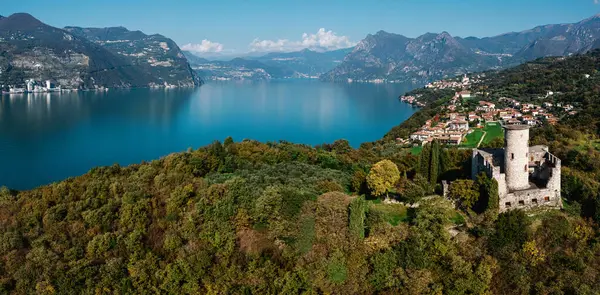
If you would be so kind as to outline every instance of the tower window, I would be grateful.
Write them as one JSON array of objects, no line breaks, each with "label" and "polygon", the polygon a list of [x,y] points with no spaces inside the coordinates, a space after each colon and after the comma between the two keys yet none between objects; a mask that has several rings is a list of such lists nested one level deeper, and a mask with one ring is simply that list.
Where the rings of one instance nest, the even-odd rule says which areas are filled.
[{"label": "tower window", "polygon": [[525,164],[524,169],[525,172],[529,171],[528,170],[528,166],[529,165]]},{"label": "tower window", "polygon": [[506,202],[505,205],[506,208],[510,208],[511,207],[511,203],[510,202]]},{"label": "tower window", "polygon": [[514,160],[514,153],[511,153],[511,160]]},{"label": "tower window", "polygon": [[521,200],[518,202],[519,206],[524,206],[525,204],[526,203],[522,200]]},{"label": "tower window", "polygon": [[535,204],[539,203],[536,201],[538,200],[534,198],[533,200],[532,198],[532,203]]},{"label": "tower window", "polygon": [[545,196],[544,199],[545,202],[549,202],[550,200],[549,196]]}]

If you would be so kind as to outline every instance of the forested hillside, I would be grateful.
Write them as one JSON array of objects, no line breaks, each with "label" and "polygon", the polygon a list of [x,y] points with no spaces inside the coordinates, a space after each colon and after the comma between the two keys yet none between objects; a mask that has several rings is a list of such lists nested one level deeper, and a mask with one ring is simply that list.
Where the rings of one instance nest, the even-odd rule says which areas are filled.
[{"label": "forested hillside", "polygon": [[[1,256],[0,286],[5,293],[29,294],[34,293],[87,294],[119,293],[216,294],[369,294],[374,293],[397,294],[517,294],[563,292],[589,294],[600,287],[597,275],[600,251],[596,243],[596,225],[570,213],[550,212],[530,218],[520,211],[498,215],[489,198],[493,195],[493,181],[482,178],[475,182],[464,180],[464,191],[453,192],[462,209],[457,211],[449,202],[438,197],[422,198],[434,192],[436,179],[467,178],[469,151],[434,148],[419,159],[393,145],[366,145],[355,151],[344,141],[315,148],[285,143],[234,142],[228,138],[224,144],[216,143],[200,149],[171,155],[159,160],[123,168],[118,166],[95,168],[85,175],[25,192],[2,191],[0,201]],[[382,203],[378,195],[396,195],[403,201],[421,203],[418,208]]]},{"label": "forested hillside", "polygon": [[[448,98],[446,91],[425,93],[430,104],[379,142],[365,143],[353,150],[345,140],[314,147],[289,143],[234,142],[231,138],[194,150],[173,154],[152,162],[126,167],[97,167],[84,175],[21,193],[5,189],[0,192],[0,292],[10,294],[327,294],[595,294],[600,288],[599,200],[600,150],[597,127],[589,122],[598,118],[596,83],[597,53],[560,60],[542,60],[505,72],[487,74],[480,87],[490,93],[490,101],[496,93],[533,100],[550,89],[558,93],[555,99],[578,100],[581,113],[559,124],[532,130],[531,144],[548,144],[552,153],[562,159],[562,193],[565,210],[498,213],[497,184],[481,174],[476,180],[469,179],[471,150],[441,147],[437,142],[425,146],[418,157],[393,142],[393,133],[402,133],[434,115]],[[446,199],[439,197],[441,180],[455,181]]]}]

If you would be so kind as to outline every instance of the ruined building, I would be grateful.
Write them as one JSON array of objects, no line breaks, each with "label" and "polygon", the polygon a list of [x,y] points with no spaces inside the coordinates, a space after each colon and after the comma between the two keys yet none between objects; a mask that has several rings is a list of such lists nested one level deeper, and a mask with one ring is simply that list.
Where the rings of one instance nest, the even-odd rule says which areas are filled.
[{"label": "ruined building", "polygon": [[490,177],[495,179],[498,183],[499,201],[500,212],[518,208],[523,209],[529,209],[537,207],[562,208],[561,193],[561,161],[550,153],[547,146],[529,146],[529,125],[508,125],[504,127],[505,141],[504,148],[498,149],[474,149],[472,159],[472,178],[475,179],[478,174],[483,171]]}]

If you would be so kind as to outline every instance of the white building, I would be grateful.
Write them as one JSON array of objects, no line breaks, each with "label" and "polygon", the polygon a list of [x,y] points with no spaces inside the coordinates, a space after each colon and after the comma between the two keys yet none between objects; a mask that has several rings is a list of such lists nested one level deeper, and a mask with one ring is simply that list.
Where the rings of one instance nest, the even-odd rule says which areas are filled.
[{"label": "white building", "polygon": [[34,90],[34,86],[35,84],[34,80],[30,79],[31,80],[27,80],[27,90],[28,92],[32,92]]},{"label": "white building", "polygon": [[462,120],[453,120],[448,123],[448,128],[451,130],[468,130],[469,128],[469,126],[468,121]]},{"label": "white building", "polygon": [[472,97],[471,92],[467,91],[462,91],[458,93],[457,92],[458,96],[461,96],[463,98],[470,98]]}]

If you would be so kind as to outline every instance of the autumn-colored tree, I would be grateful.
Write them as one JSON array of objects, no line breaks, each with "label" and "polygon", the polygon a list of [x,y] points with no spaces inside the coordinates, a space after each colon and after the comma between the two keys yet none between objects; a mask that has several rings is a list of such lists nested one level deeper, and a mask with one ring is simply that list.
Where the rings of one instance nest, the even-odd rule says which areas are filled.
[{"label": "autumn-colored tree", "polygon": [[352,191],[357,193],[359,194],[363,194],[366,192],[367,188],[366,180],[367,174],[364,170],[360,169],[356,169],[354,173],[351,180],[351,187]]},{"label": "autumn-colored tree", "polygon": [[396,182],[400,179],[400,174],[398,169],[396,165],[391,161],[386,159],[376,163],[372,167],[367,177],[367,183],[369,188],[374,196],[380,196],[386,193],[386,196],[393,187]]},{"label": "autumn-colored tree", "polygon": [[535,266],[540,263],[544,261],[546,259],[546,255],[545,254],[542,250],[537,244],[535,240],[533,240],[525,243],[522,248],[522,253],[527,263],[531,265],[531,266]]},{"label": "autumn-colored tree", "polygon": [[479,193],[473,180],[461,179],[462,180],[457,180],[451,183],[448,194],[450,198],[458,201],[464,209],[470,208],[476,203],[479,197]]}]

